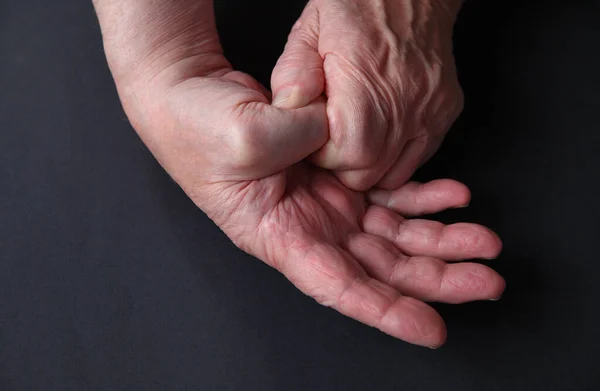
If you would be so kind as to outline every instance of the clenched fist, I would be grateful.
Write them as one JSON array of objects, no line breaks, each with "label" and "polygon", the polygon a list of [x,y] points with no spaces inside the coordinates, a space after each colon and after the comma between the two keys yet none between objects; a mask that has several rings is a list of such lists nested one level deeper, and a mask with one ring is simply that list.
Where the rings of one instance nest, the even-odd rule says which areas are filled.
[{"label": "clenched fist", "polygon": [[393,191],[380,190],[364,193],[349,189],[330,172],[308,163],[305,158],[326,146],[330,133],[325,99],[317,96],[294,110],[272,106],[267,91],[249,75],[234,71],[223,55],[214,24],[212,2],[191,0],[156,1],[152,0],[96,0],[108,61],[126,112],[137,132],[161,164],[190,197],[239,247],[280,271],[303,292],[315,298],[318,302],[403,340],[435,348],[445,341],[445,326],[439,315],[423,301],[461,302],[499,298],[504,288],[504,280],[487,266],[475,263],[445,263],[470,258],[494,258],[502,246],[496,235],[482,226],[471,224],[444,225],[432,221],[402,218],[467,205],[470,195],[465,186],[449,179],[423,184],[410,183]]},{"label": "clenched fist", "polygon": [[293,29],[284,52],[273,72],[272,83],[275,105],[284,108],[298,108],[306,105],[323,95],[327,97],[327,113],[330,135],[328,142],[310,158],[321,167],[332,170],[344,184],[356,190],[365,190],[375,185],[387,189],[394,189],[406,182],[421,163],[432,155],[441,143],[445,134],[462,109],[463,97],[456,75],[452,50],[452,27],[461,2],[456,0],[311,0]]}]

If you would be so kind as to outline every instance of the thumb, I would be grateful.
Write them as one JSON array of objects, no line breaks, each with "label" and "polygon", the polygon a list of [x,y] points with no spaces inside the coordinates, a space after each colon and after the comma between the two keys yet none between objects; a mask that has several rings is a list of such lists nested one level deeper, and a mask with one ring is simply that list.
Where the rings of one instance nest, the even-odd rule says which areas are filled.
[{"label": "thumb", "polygon": [[273,71],[271,81],[271,87],[273,91],[273,106],[280,108],[293,109],[305,106],[323,94],[325,85],[325,80],[323,66],[323,60],[318,51],[319,27],[319,20],[318,13],[312,10],[309,6],[294,26],[289,36],[286,46]]},{"label": "thumb", "polygon": [[236,153],[238,163],[244,174],[244,179],[253,179],[265,177],[276,173],[306,158],[324,145],[329,137],[329,131],[324,98],[318,98],[305,106],[298,109],[281,109],[265,103],[256,102],[244,105],[245,109],[237,119],[240,126],[234,127],[238,132],[230,132],[229,136],[236,139],[232,144],[237,146]]}]

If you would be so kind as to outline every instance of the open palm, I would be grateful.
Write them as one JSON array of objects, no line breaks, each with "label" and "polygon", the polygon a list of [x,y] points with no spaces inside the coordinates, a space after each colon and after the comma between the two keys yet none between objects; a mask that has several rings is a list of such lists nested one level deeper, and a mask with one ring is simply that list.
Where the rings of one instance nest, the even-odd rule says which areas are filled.
[{"label": "open palm", "polygon": [[[306,163],[301,163],[267,179],[241,184],[242,191],[235,190],[240,198],[235,201],[240,205],[249,201],[254,207],[252,228],[236,219],[221,226],[240,246],[282,272],[298,288],[322,304],[336,309],[342,313],[408,342],[433,347],[441,345],[445,339],[445,326],[438,314],[420,300],[456,303],[474,300],[499,298],[504,288],[504,282],[499,275],[484,265],[472,263],[448,264],[443,261],[477,257],[494,258],[500,250],[500,242],[496,235],[484,227],[472,224],[457,224],[449,226],[427,220],[406,220],[394,211],[414,215],[467,205],[470,192],[462,184],[449,180],[441,180],[423,184],[410,183],[393,192],[375,191],[367,194],[351,191],[339,182],[333,173],[316,168]],[[242,221],[247,221],[250,210],[246,209]]]}]

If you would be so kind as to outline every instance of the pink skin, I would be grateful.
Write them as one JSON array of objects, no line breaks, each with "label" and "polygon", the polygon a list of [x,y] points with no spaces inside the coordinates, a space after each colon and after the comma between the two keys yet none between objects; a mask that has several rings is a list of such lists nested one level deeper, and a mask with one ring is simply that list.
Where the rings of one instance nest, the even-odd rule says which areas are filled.
[{"label": "pink skin", "polygon": [[[492,258],[498,255],[502,245],[495,234],[480,225],[460,224],[449,226],[427,220],[405,220],[401,215],[417,215],[467,205],[471,195],[465,185],[449,180],[441,180],[423,184],[409,183],[395,190],[354,191],[345,186],[333,173],[308,163],[305,159],[328,143],[329,133],[326,103],[321,97],[297,109],[282,109],[271,105],[266,90],[250,76],[233,70],[222,54],[212,19],[212,6],[209,2],[171,1],[168,8],[150,0],[96,0],[108,59],[125,109],[137,132],[166,170],[190,197],[239,247],[280,271],[304,293],[350,317],[411,343],[432,347],[439,347],[447,338],[442,318],[423,301],[458,303],[499,298],[504,288],[504,280],[488,267],[477,263],[445,263],[470,258]],[[136,26],[144,26],[142,35]]]},{"label": "pink skin", "polygon": [[272,83],[275,105],[284,108],[299,108],[324,94],[327,98],[327,113],[330,126],[330,139],[311,159],[321,167],[333,170],[343,183],[356,190],[364,190],[376,185],[381,188],[394,189],[405,183],[419,165],[431,156],[441,143],[446,133],[462,109],[463,101],[462,92],[457,80],[452,51],[452,27],[461,2],[456,0],[311,0],[290,34],[287,45],[272,74]]}]

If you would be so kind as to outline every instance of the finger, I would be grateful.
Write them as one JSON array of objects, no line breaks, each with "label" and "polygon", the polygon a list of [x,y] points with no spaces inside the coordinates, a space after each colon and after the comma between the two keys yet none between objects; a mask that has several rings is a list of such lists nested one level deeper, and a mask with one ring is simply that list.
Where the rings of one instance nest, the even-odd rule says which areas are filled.
[{"label": "finger", "polygon": [[391,243],[383,238],[367,234],[360,234],[352,237],[347,246],[349,251],[361,264],[371,276],[396,288],[403,294],[422,300],[457,304],[477,300],[498,300],[505,289],[505,281],[498,273],[484,265],[473,263],[448,264],[436,258],[424,257],[410,257],[403,254]]},{"label": "finger", "polygon": [[293,28],[283,53],[279,59],[272,73],[271,84],[273,91],[273,105],[280,108],[297,108],[305,106],[323,94],[325,86],[325,79],[323,67],[323,60],[318,50],[319,18],[318,13],[310,6],[305,9],[303,14]]},{"label": "finger", "polygon": [[373,33],[374,29],[346,31],[334,28],[329,24],[322,23],[322,20],[335,20],[341,25],[355,25],[356,21],[348,14],[331,9],[323,11],[321,22],[317,23],[318,50],[322,59],[322,68],[325,79],[324,86],[327,103],[327,115],[329,122],[330,138],[323,148],[311,157],[312,162],[320,167],[334,171],[340,180],[350,189],[362,191],[377,183],[396,158],[395,154],[390,153],[388,145],[398,146],[404,143],[400,136],[395,134],[396,139],[386,139],[392,120],[395,110],[395,102],[389,103],[389,97],[395,93],[382,87],[382,83],[375,68],[385,62],[377,49],[357,47],[355,42],[362,42],[365,34]]},{"label": "finger", "polygon": [[[364,162],[360,166],[356,164],[360,160],[354,159],[355,168],[351,169],[335,171],[335,174],[341,182],[351,189],[358,191],[364,191],[371,188],[379,182],[385,177],[389,170],[394,168],[395,162],[405,148],[404,144],[406,135],[410,133],[401,124],[395,129],[391,128],[389,123],[384,128],[385,115],[379,114],[379,123],[374,129],[384,130],[387,134],[379,134],[375,131],[375,136],[384,140],[384,145],[376,158],[372,155],[368,161],[370,152],[377,151],[371,147],[370,149],[366,148],[362,152],[368,156],[364,156]],[[328,144],[318,153],[324,153],[329,144]],[[360,168],[368,163],[371,163],[366,168]],[[328,107],[332,105],[329,102]],[[399,121],[390,121],[396,123]],[[368,131],[373,131],[373,128]]]},{"label": "finger", "polygon": [[377,184],[377,187],[390,190],[397,189],[408,181],[423,161],[423,159],[427,146],[427,139],[423,137],[408,141],[401,153],[391,167]]},{"label": "finger", "polygon": [[312,161],[320,167],[334,171],[345,185],[354,190],[364,190],[375,184],[382,175],[381,171],[373,169],[381,158],[385,157],[384,150],[388,128],[387,114],[380,104],[380,100],[373,88],[366,81],[355,80],[354,75],[359,71],[347,69],[353,66],[332,54],[327,57],[325,64],[325,70],[327,77],[327,113],[330,129],[330,137],[326,145],[311,157]]},{"label": "finger", "polygon": [[385,174],[388,169],[388,162],[384,159],[380,159],[373,168],[361,169],[354,169],[342,171],[335,171],[334,173],[339,180],[347,187],[356,191],[365,191],[373,187]]},{"label": "finger", "polygon": [[418,255],[438,258],[449,261],[455,261],[474,258],[493,259],[499,255],[502,245],[497,235],[490,230],[477,224],[462,223],[447,225],[433,221],[416,219],[408,220],[388,209],[377,206],[370,206],[363,219],[363,230],[368,233],[382,237],[392,242],[404,253],[410,255]]},{"label": "finger", "polygon": [[351,69],[352,65],[332,54],[325,59],[325,70],[327,77],[327,114],[330,126],[330,140],[318,153],[313,156],[313,162],[323,168],[336,171],[357,170],[371,168],[377,162],[383,148],[388,126],[386,115],[374,91],[363,81],[353,79],[352,75],[359,72]]},{"label": "finger", "polygon": [[397,189],[392,191],[381,189],[376,189],[372,190],[367,193],[367,199],[370,203],[384,207],[395,211],[404,216],[412,216],[435,213],[451,208],[456,208],[465,207],[469,204],[471,196],[469,189],[463,183],[448,179],[436,180],[423,184],[415,182],[410,182]]},{"label": "finger", "polygon": [[[321,304],[334,308],[343,314],[366,324],[377,328],[386,333],[410,343],[431,347],[439,347],[445,340],[446,335],[444,321],[431,307],[413,298],[400,295],[397,290],[368,276],[356,261],[347,254],[327,245],[316,244],[308,250],[292,247],[288,253],[287,261],[280,265],[280,271],[303,292],[313,297]],[[290,259],[300,259],[300,262],[291,262]]]},{"label": "finger", "polygon": [[320,98],[304,107],[292,110],[285,110],[260,102],[250,102],[243,107],[240,121],[242,124],[232,137],[239,139],[233,143],[238,143],[244,147],[237,148],[239,160],[245,174],[251,171],[255,172],[257,177],[261,177],[272,174],[288,167],[304,159],[324,145],[328,138],[328,125],[325,110],[325,101]]}]

